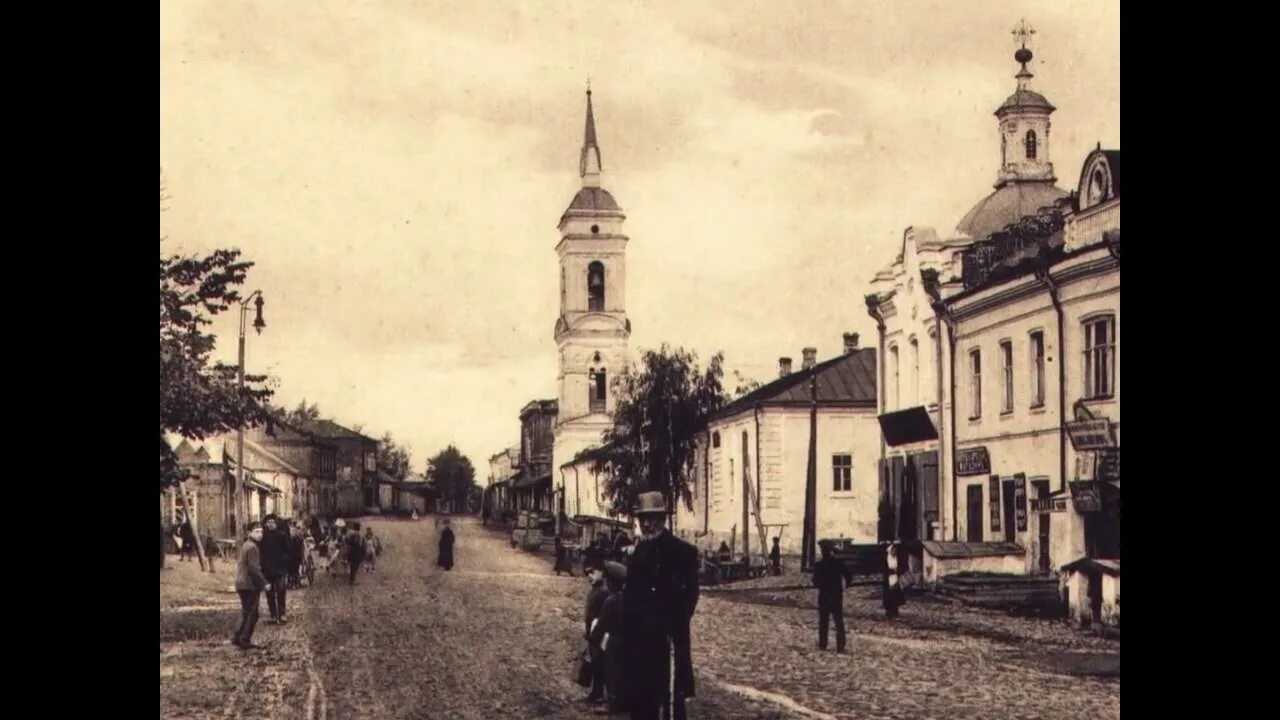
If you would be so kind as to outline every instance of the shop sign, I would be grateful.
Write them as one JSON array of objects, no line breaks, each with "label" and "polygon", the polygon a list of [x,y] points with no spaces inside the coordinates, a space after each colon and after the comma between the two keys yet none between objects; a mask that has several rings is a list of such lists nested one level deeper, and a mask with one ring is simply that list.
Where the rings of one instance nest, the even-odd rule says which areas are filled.
[{"label": "shop sign", "polygon": [[956,453],[956,474],[961,476],[982,475],[990,474],[991,463],[987,447],[979,447],[958,449]]},{"label": "shop sign", "polygon": [[1110,421],[1104,418],[1073,421],[1064,423],[1073,446],[1078,451],[1091,451],[1111,448],[1115,447],[1115,442],[1112,434]]},{"label": "shop sign", "polygon": [[1097,456],[1097,463],[1095,473],[1096,479],[1101,481],[1118,482],[1120,479],[1120,448],[1110,449],[1111,450],[1100,451]]},{"label": "shop sign", "polygon": [[1084,513],[1100,512],[1102,506],[1099,486],[1095,483],[1089,482],[1071,482],[1069,484],[1074,506],[1077,512]]},{"label": "shop sign", "polygon": [[1066,512],[1068,499],[1065,495],[1061,497],[1039,498],[1030,500],[1031,513],[1049,513]]},{"label": "shop sign", "polygon": [[1019,473],[1014,476],[1015,482],[1015,505],[1016,527],[1019,532],[1023,532],[1027,530],[1026,477],[1025,473]]}]

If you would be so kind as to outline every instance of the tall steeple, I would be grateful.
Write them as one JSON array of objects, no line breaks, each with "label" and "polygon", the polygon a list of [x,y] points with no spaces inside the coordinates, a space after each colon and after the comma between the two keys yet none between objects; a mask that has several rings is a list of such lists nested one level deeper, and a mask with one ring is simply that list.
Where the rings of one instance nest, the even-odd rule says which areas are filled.
[{"label": "tall steeple", "polygon": [[580,173],[584,187],[599,187],[602,168],[601,154],[597,142],[594,116],[591,97],[592,93],[589,82],[586,93],[587,102],[584,139],[580,157]]}]

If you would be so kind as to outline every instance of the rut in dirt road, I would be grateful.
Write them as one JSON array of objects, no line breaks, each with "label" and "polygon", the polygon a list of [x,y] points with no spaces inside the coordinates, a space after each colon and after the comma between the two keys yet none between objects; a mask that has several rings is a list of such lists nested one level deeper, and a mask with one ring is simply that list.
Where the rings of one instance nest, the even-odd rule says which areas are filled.
[{"label": "rut in dirt road", "polygon": [[[431,520],[366,520],[382,538],[385,550],[374,573],[361,572],[354,588],[343,578],[319,578],[315,587],[304,591],[306,608],[303,623],[327,700],[327,718],[457,718],[461,720],[501,718],[595,718],[591,707],[579,701],[585,693],[571,679],[581,640],[581,608],[588,586],[583,577],[556,577],[546,559],[510,547],[505,536],[469,519],[453,519],[456,564],[451,572],[435,566],[439,530]],[[691,718],[784,718],[792,715],[708,688],[690,709]]]}]

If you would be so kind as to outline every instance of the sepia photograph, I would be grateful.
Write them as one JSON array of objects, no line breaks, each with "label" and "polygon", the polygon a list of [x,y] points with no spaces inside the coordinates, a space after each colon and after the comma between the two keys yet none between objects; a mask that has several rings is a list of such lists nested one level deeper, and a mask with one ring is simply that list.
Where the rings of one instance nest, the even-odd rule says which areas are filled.
[{"label": "sepia photograph", "polygon": [[638,720],[1091,720],[1120,717],[1120,0],[739,0],[364,0],[163,0],[160,4],[159,663],[161,720],[629,719]]}]

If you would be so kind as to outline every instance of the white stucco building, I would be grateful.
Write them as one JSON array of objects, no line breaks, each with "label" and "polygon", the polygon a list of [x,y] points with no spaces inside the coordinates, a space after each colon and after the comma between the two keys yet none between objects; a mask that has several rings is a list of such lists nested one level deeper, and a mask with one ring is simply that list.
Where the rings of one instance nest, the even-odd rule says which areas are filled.
[{"label": "white stucco building", "polygon": [[1089,619],[1118,618],[1118,603],[1103,597],[1103,584],[1118,591],[1119,563],[1120,319],[1120,152],[1098,149],[1085,160],[1074,198],[1064,203],[1067,211],[1059,224],[1049,213],[974,244],[963,256],[964,290],[943,302],[955,336],[955,393],[960,419],[955,428],[956,483],[959,504],[954,517],[961,538],[971,542],[1007,542],[1022,548],[1020,568],[1027,573],[1054,574],[1073,564],[1072,576],[1092,572],[1097,582],[1070,579],[1072,612]]},{"label": "white stucco building", "polygon": [[558,508],[572,515],[607,515],[598,494],[581,492],[580,485],[565,487],[570,480],[562,467],[584,451],[600,444],[603,433],[610,427],[615,403],[610,382],[621,374],[629,361],[628,344],[631,329],[626,310],[626,249],[628,238],[623,232],[624,213],[611,194],[601,186],[602,160],[597,140],[591,93],[588,89],[585,130],[579,168],[582,185],[563,214],[559,224],[560,306],[554,334],[559,354],[558,403],[551,468],[553,485],[558,499]]},{"label": "white stucco building", "polygon": [[676,532],[701,548],[714,550],[723,541],[729,543],[739,557],[748,549],[757,558],[767,553],[774,537],[780,537],[781,551],[792,556],[801,552],[811,437],[811,410],[816,406],[816,538],[844,538],[863,543],[876,541],[878,488],[879,432],[876,420],[876,350],[858,347],[857,334],[847,334],[843,353],[818,364],[815,349],[806,347],[802,367],[793,373],[790,358],[780,358],[780,377],[726,406],[711,420],[697,447],[692,510],[680,503],[676,516]]},{"label": "white stucco building", "polygon": [[904,233],[901,248],[893,263],[877,273],[866,301],[868,312],[877,323],[881,356],[879,410],[884,442],[880,470],[882,493],[893,509],[893,537],[907,541],[966,542],[955,511],[964,498],[956,495],[950,447],[955,417],[950,400],[951,346],[942,316],[934,309],[935,301],[962,292],[960,254],[973,244],[1068,195],[1058,187],[1049,154],[1050,118],[1055,108],[1043,95],[1030,88],[1030,52],[1024,48],[1014,55],[1021,66],[1014,91],[995,111],[1001,151],[994,190],[979,200],[960,220],[952,237],[940,238],[931,227],[909,227]]}]

